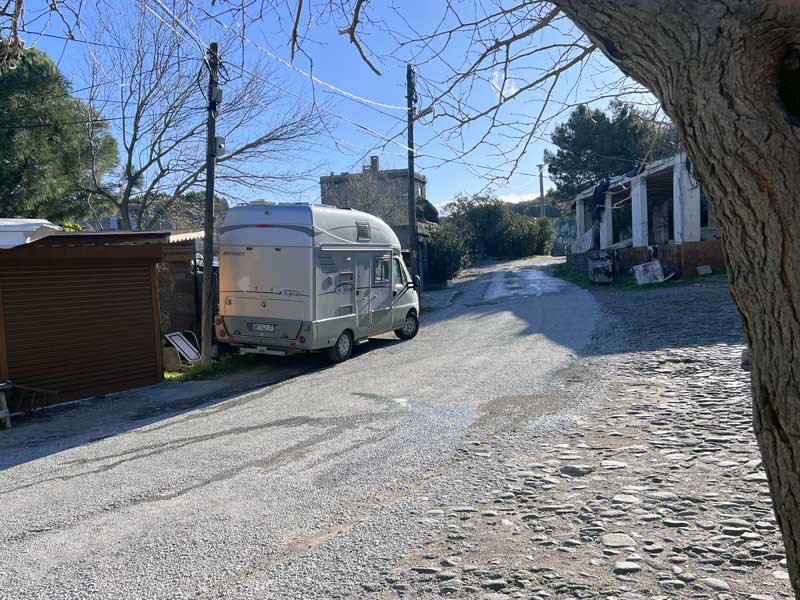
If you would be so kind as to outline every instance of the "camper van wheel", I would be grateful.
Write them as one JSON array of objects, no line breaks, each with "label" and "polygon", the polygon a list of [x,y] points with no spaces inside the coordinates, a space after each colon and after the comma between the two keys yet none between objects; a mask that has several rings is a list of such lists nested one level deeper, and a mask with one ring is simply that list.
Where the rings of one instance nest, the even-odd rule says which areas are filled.
[{"label": "camper van wheel", "polygon": [[349,358],[351,354],[353,345],[353,338],[349,331],[344,331],[339,337],[335,345],[328,349],[328,356],[331,362],[336,363],[341,362]]},{"label": "camper van wheel", "polygon": [[419,329],[419,322],[415,312],[409,312],[404,321],[403,326],[395,331],[396,336],[402,340],[408,340],[415,337]]}]

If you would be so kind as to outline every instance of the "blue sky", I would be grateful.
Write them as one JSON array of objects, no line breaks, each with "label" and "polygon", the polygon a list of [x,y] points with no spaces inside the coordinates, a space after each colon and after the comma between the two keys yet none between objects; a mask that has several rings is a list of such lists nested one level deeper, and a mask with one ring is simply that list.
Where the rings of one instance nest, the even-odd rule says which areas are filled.
[{"label": "blue sky", "polygon": [[[295,65],[348,93],[390,106],[405,106],[405,62],[416,60],[412,48],[397,48],[396,41],[380,31],[384,26],[397,31],[410,32],[411,28],[426,31],[442,18],[442,3],[420,0],[403,0],[401,14],[372,2],[372,18],[385,21],[384,25],[364,26],[363,39],[383,76],[376,76],[360,58],[355,48],[330,24],[311,27],[303,47],[304,54],[295,58]],[[245,60],[271,60],[286,88],[309,99],[314,95],[327,99],[331,112],[325,115],[332,135],[321,137],[313,148],[293,159],[320,166],[318,175],[360,169],[361,157],[385,140],[353,124],[357,123],[385,137],[391,137],[404,129],[405,111],[361,103],[318,84],[312,86],[307,78],[265,54],[264,50],[290,61],[287,12],[278,23],[271,14],[264,21],[248,26],[246,34],[253,43],[244,43]],[[496,133],[487,138],[494,146],[485,143],[461,161],[442,164],[442,160],[454,157],[453,148],[436,136],[446,125],[441,117],[416,123],[415,134],[418,149],[417,170],[427,175],[429,200],[440,205],[460,192],[473,193],[486,187],[485,167],[497,166],[496,146],[507,147],[512,143]],[[620,77],[601,57],[592,58],[580,80],[575,72],[564,76],[551,96],[560,102],[587,101],[597,94],[597,89]],[[534,173],[548,142],[536,139],[531,143],[520,164],[519,173],[506,185],[493,185],[495,191],[511,200],[538,196],[539,185]],[[28,36],[27,41],[45,51],[56,60],[75,88],[83,86],[80,67],[86,52],[85,44]],[[543,93],[534,90],[522,99],[512,101],[506,106],[518,119],[531,121],[541,108]],[[319,188],[311,180],[294,194],[242,192],[243,200],[261,197],[277,200],[319,200]],[[428,106],[431,99],[424,94],[425,80],[444,80],[450,73],[441,60],[435,59],[417,68],[421,80],[420,107]],[[380,155],[382,168],[406,168],[405,138],[403,134],[397,140],[401,145],[389,143],[386,148],[373,152]],[[471,89],[469,103],[479,109],[489,106],[497,99],[497,92],[487,82],[479,81]],[[198,20],[187,25],[204,41],[222,37],[225,32],[221,25]],[[538,70],[548,66],[548,61],[538,58],[523,64],[517,72],[519,79],[508,84],[507,89],[523,84]],[[468,51],[466,40],[458,38],[448,48],[442,58],[465,57]],[[520,50],[557,41],[561,33],[551,32],[526,42]],[[464,131],[467,141],[475,140],[485,132],[485,123]],[[56,35],[65,33],[62,25],[53,22],[46,31]],[[228,16],[219,16],[222,21],[235,30],[238,24]],[[548,129],[538,132],[538,137],[548,138]]]}]

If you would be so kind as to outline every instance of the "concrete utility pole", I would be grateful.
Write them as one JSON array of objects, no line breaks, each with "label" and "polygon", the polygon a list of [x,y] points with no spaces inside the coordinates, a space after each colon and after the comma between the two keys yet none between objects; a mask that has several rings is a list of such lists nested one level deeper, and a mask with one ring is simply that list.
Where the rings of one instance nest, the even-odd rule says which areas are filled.
[{"label": "concrete utility pole", "polygon": [[411,273],[412,277],[418,274],[418,255],[416,221],[416,187],[415,176],[414,135],[415,105],[417,98],[415,87],[415,75],[413,65],[407,64],[407,126],[408,138],[407,142],[408,150],[408,209],[409,243]]},{"label": "concrete utility pole", "polygon": [[211,365],[213,322],[213,255],[215,169],[218,146],[216,135],[216,127],[217,105],[220,99],[219,78],[219,66],[218,43],[212,42],[208,50],[207,63],[209,71],[208,96],[206,182],[205,199],[203,263],[201,338],[201,369],[208,369]]},{"label": "concrete utility pole", "polygon": [[544,184],[544,178],[543,171],[545,164],[539,164],[539,173],[540,195],[540,217],[546,217],[545,205]]}]

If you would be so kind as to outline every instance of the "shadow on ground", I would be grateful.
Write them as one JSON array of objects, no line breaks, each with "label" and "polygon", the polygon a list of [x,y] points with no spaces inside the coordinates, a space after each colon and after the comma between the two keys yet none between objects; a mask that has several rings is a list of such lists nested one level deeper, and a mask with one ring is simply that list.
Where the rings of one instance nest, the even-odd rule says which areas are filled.
[{"label": "shadow on ground", "polygon": [[[283,357],[261,356],[263,364],[223,379],[185,382],[167,381],[157,385],[82,400],[15,417],[12,429],[0,431],[0,471],[78,446],[91,443],[168,419],[193,410],[211,407],[251,391],[277,386],[305,374],[335,368],[323,354]],[[353,356],[376,351],[397,344],[400,340],[377,338],[354,348]]]},{"label": "shadow on ground", "polygon": [[[501,312],[511,313],[524,324],[517,336],[544,335],[574,351],[579,356],[593,356],[635,351],[646,351],[670,348],[697,347],[721,343],[740,344],[744,341],[743,327],[737,310],[730,295],[726,277],[715,276],[678,286],[637,288],[630,289],[599,286],[586,290],[549,275],[547,266],[534,268],[540,274],[534,277],[526,276],[532,267],[516,266],[501,272],[488,272],[475,277],[469,284],[471,289],[458,298],[453,306],[423,316],[424,325],[429,326],[454,318],[469,318],[479,325]],[[591,297],[599,309],[599,318],[617,325],[619,336],[599,338],[597,332],[590,345],[573,344],[563,327],[553,327],[543,309],[543,303],[563,304],[569,302],[569,297],[577,294]],[[577,320],[595,318],[592,312],[575,312],[570,318]],[[700,303],[715,305],[716,311],[696,310]],[[627,327],[627,323],[637,323],[635,328]],[[574,306],[586,306],[585,302]]]},{"label": "shadow on ground", "polygon": [[[648,351],[674,347],[700,347],[720,343],[739,344],[743,342],[742,327],[725,280],[718,278],[678,287],[623,290],[600,288],[587,291],[549,275],[544,264],[517,263],[496,264],[473,275],[452,306],[422,316],[422,335],[448,335],[438,327],[453,319],[460,319],[460,333],[478,336],[488,327],[494,326],[492,319],[506,313],[518,320],[517,338],[544,336],[574,352],[575,356],[598,356],[634,351]],[[323,355],[300,355],[292,357],[262,357],[264,365],[220,380],[163,383],[158,385],[80,401],[14,419],[14,428],[0,433],[0,470],[168,419],[186,412],[215,405],[250,391],[278,386],[298,376],[335,367],[329,364]],[[355,355],[379,351],[400,342],[394,339],[376,338],[354,350]],[[713,303],[717,310],[696,310],[698,303]],[[588,344],[586,331],[593,327],[595,332]],[[487,348],[493,353],[502,349]]]}]

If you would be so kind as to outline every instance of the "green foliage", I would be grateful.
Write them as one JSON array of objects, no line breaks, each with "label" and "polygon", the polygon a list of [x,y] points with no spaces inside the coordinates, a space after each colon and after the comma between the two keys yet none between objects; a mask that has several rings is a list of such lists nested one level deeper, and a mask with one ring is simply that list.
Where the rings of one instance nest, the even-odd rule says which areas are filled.
[{"label": "green foliage", "polygon": [[426,221],[437,223],[439,222],[439,216],[438,211],[434,205],[431,202],[424,198],[416,198],[416,215],[417,219],[422,219]]},{"label": "green foliage", "polygon": [[[558,202],[556,189],[551,189],[546,191],[545,196],[545,216],[552,219],[560,217],[565,210],[564,206]],[[511,205],[513,211],[527,217],[536,218],[540,217],[541,213],[541,203],[539,199],[534,200],[518,202]]]},{"label": "green foliage", "polygon": [[535,254],[542,256],[551,254],[556,235],[556,231],[551,220],[547,217],[536,219],[536,225],[537,229],[536,234],[536,247]]},{"label": "green foliage", "polygon": [[567,121],[556,127],[552,135],[552,142],[557,148],[556,152],[545,151],[545,160],[550,174],[557,187],[554,200],[566,209],[578,193],[596,184],[604,178],[623,174],[635,168],[642,161],[649,162],[673,155],[677,150],[674,127],[653,124],[638,109],[620,101],[613,101],[607,112],[582,105],[573,110]]},{"label": "green foliage", "polygon": [[548,254],[551,250],[555,235],[555,231],[549,219],[534,219],[514,211],[513,205],[503,202],[492,195],[475,195],[471,196],[459,195],[447,207],[450,213],[446,222],[459,232],[469,246],[472,253],[479,256],[516,258],[540,254]]},{"label": "green foliage", "polygon": [[[205,191],[193,190],[177,196],[161,192],[141,196],[144,201],[133,205],[131,213],[131,224],[134,229],[183,229],[203,226],[205,206]],[[227,200],[216,194],[214,198],[215,214],[215,221],[220,224],[229,207]]]},{"label": "green foliage", "polygon": [[426,268],[426,279],[435,283],[440,283],[453,278],[464,268],[469,264],[470,254],[470,247],[462,234],[450,223],[444,223],[433,233],[432,238],[428,246],[428,262]]},{"label": "green foliage", "polygon": [[594,285],[587,272],[573,270],[568,265],[564,263],[551,268],[550,271],[552,275],[568,282],[579,286],[585,289],[590,289]]},{"label": "green foliage", "polygon": [[80,232],[84,230],[84,229],[79,223],[75,223],[70,221],[64,221],[59,223],[65,232]]},{"label": "green foliage", "polygon": [[90,176],[91,166],[89,144],[101,149],[93,169],[99,179],[117,163],[117,150],[115,140],[106,133],[102,123],[91,122],[98,117],[79,101],[69,96],[69,85],[53,62],[43,53],[35,49],[25,49],[12,67],[0,70],[0,216],[11,217],[45,218],[58,222],[85,216],[90,211],[81,181]]}]

